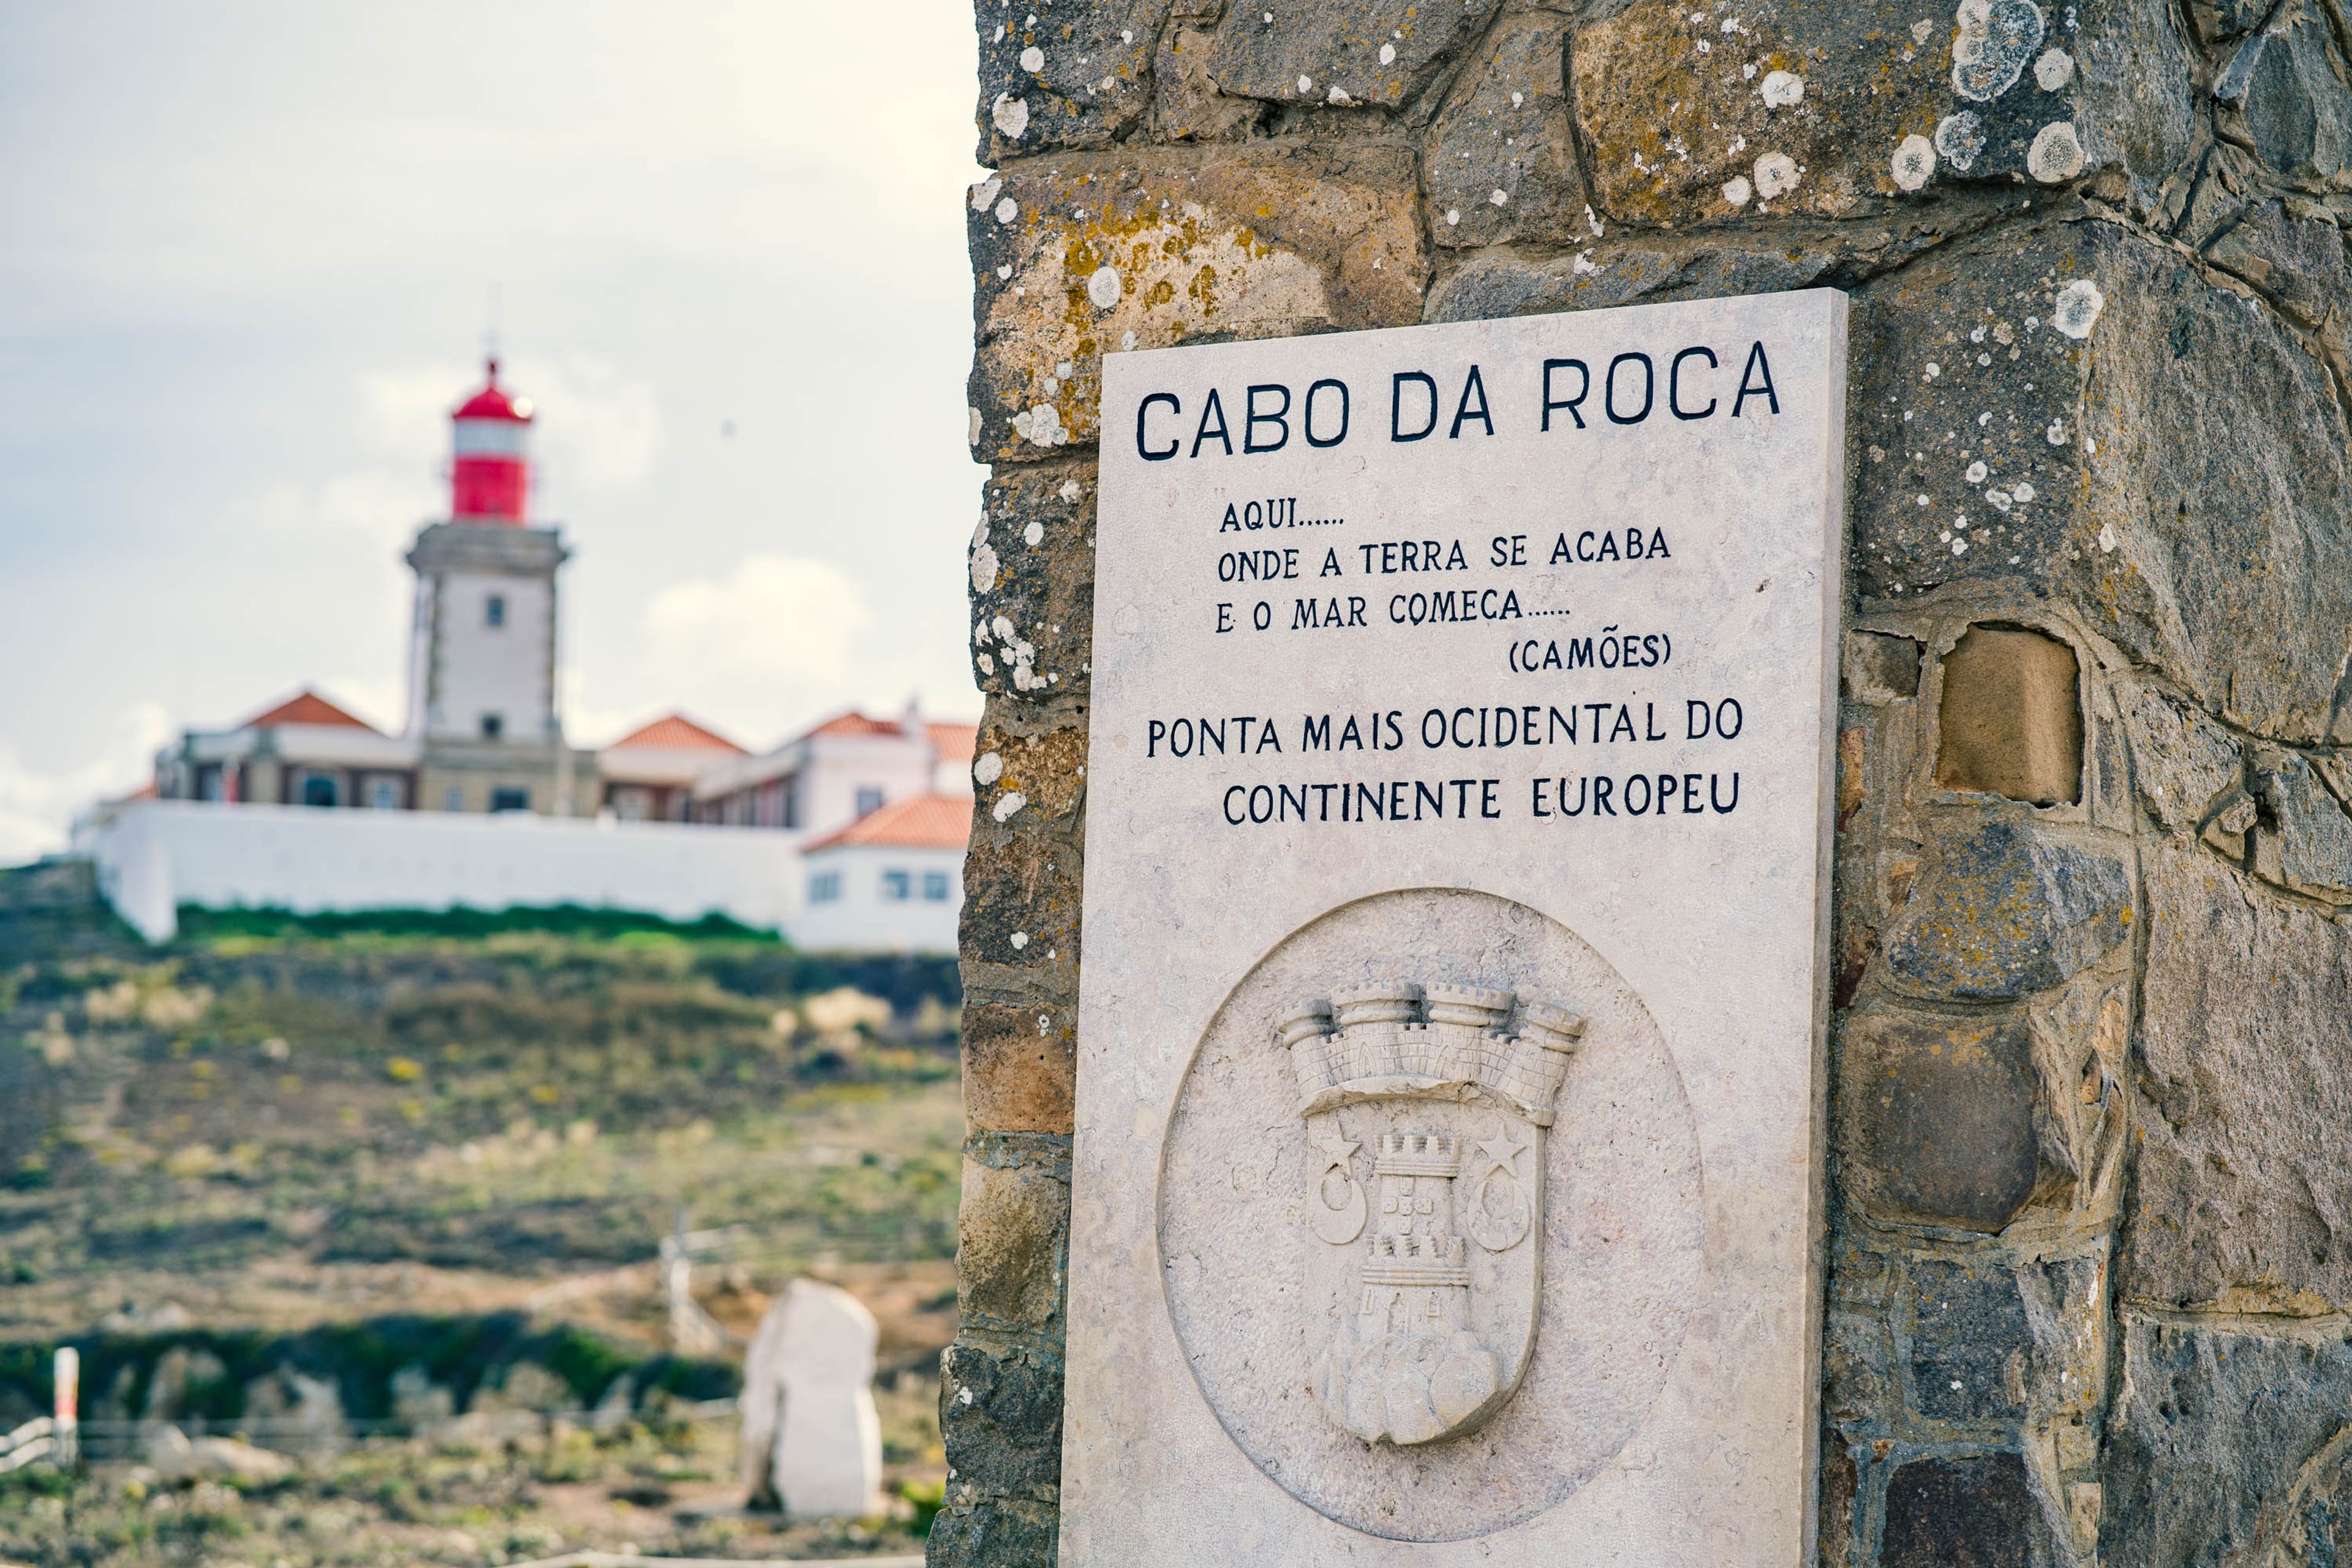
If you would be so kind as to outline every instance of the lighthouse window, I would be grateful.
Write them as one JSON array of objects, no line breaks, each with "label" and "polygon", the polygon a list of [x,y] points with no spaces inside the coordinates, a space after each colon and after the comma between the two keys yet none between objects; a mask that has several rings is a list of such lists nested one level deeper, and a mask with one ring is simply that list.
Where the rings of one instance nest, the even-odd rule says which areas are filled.
[{"label": "lighthouse window", "polygon": [[506,601],[503,595],[495,594],[488,596],[486,605],[486,624],[492,628],[502,627],[506,623]]},{"label": "lighthouse window", "polygon": [[487,741],[499,741],[503,735],[503,716],[497,713],[483,713],[480,718],[480,727],[481,738]]},{"label": "lighthouse window", "polygon": [[520,458],[523,456],[526,426],[519,422],[498,419],[462,419],[454,423],[453,452],[457,458]]}]

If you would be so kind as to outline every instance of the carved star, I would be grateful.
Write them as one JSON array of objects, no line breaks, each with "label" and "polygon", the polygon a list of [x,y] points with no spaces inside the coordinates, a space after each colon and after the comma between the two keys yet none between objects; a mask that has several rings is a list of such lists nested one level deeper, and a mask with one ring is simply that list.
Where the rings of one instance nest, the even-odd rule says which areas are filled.
[{"label": "carved star", "polygon": [[1349,1168],[1352,1154],[1361,1147],[1360,1143],[1348,1141],[1341,1132],[1335,1131],[1321,1137],[1309,1140],[1327,1155],[1327,1168]]},{"label": "carved star", "polygon": [[1517,1176],[1515,1165],[1517,1157],[1531,1146],[1531,1142],[1520,1142],[1513,1139],[1508,1122],[1498,1124],[1497,1137],[1479,1141],[1478,1147],[1493,1163],[1513,1177]]}]

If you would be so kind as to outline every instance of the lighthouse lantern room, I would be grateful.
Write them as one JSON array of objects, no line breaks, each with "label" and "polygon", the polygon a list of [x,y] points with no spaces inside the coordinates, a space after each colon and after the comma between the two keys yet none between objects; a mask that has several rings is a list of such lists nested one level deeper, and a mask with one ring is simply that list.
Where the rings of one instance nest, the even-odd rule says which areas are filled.
[{"label": "lighthouse lantern room", "polygon": [[530,399],[511,397],[499,384],[499,362],[494,356],[486,362],[486,385],[460,405],[453,415],[452,519],[457,521],[520,526],[524,522],[529,491],[528,437],[532,416]]}]

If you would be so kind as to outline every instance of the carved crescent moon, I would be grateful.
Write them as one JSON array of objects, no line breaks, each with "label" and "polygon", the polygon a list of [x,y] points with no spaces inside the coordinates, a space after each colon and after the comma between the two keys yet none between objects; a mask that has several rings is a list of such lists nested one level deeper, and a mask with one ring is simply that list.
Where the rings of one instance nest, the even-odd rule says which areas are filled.
[{"label": "carved crescent moon", "polygon": [[[1532,1218],[1528,1194],[1518,1177],[1499,1163],[1491,1164],[1470,1196],[1468,1231],[1483,1248],[1491,1252],[1503,1252],[1518,1244],[1527,1236]],[[1498,1215],[1487,1207],[1487,1199],[1491,1185],[1498,1175],[1508,1183],[1505,1209]]]},{"label": "carved crescent moon", "polygon": [[[1333,1245],[1344,1245],[1353,1241],[1361,1234],[1368,1219],[1368,1203],[1365,1192],[1344,1163],[1333,1162],[1318,1179],[1309,1209],[1311,1228],[1321,1240]],[[1335,1206],[1328,1199],[1328,1183],[1335,1174],[1343,1182],[1347,1196],[1343,1203]]]}]

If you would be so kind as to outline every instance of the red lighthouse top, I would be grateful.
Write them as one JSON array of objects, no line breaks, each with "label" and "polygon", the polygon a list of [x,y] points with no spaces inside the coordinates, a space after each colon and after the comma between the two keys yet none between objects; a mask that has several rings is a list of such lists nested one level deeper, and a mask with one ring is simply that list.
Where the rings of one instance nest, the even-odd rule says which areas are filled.
[{"label": "red lighthouse top", "polygon": [[453,413],[452,521],[488,525],[521,526],[525,521],[529,479],[526,437],[533,415],[529,398],[511,398],[498,382],[499,362],[493,357],[486,363],[486,384]]}]

